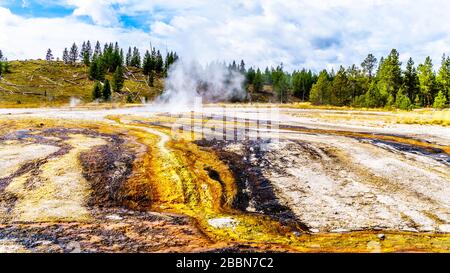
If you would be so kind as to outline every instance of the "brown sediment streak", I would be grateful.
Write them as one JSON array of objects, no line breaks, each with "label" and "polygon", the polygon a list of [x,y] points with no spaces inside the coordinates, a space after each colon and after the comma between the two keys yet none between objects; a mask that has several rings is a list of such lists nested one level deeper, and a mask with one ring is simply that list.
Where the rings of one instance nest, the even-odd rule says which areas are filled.
[{"label": "brown sediment streak", "polygon": [[450,155],[450,146],[445,146],[403,136],[391,135],[374,133],[360,132],[344,131],[340,130],[322,129],[316,129],[298,126],[284,125],[279,125],[279,129],[300,132],[315,134],[324,134],[333,135],[363,139],[372,139],[376,140],[389,141],[402,144],[410,145],[422,148],[430,152],[434,153],[439,152],[443,152]]},{"label": "brown sediment streak", "polygon": [[111,141],[106,145],[96,147],[80,154],[80,159],[83,171],[83,175],[90,184],[93,191],[88,202],[90,206],[101,204],[104,206],[118,206],[122,205],[127,197],[124,191],[126,181],[131,174],[132,170],[132,164],[135,158],[134,153],[123,144],[125,140],[118,136],[111,136]]}]

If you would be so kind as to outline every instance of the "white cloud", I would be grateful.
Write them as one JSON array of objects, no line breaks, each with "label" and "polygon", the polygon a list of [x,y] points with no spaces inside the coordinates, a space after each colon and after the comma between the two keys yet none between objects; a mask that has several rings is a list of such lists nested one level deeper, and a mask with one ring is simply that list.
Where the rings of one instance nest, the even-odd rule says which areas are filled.
[{"label": "white cloud", "polygon": [[75,40],[79,45],[82,41],[89,40],[94,41],[98,40],[102,42],[117,41],[124,46],[135,45],[141,48],[148,47],[150,40],[150,36],[145,32],[138,30],[129,30],[118,27],[107,27],[80,22],[75,17],[55,18],[24,18],[14,15],[7,9],[0,7],[0,27],[2,34],[0,37],[0,48],[9,59],[21,59],[44,58],[47,48],[51,48],[57,58],[61,56],[64,48],[69,47]]},{"label": "white cloud", "polygon": [[119,25],[119,21],[116,12],[111,5],[117,2],[122,2],[120,1],[98,0],[94,1],[90,0],[68,0],[67,3],[68,4],[76,7],[73,13],[74,16],[87,16],[91,18],[95,24],[106,26],[114,26]]},{"label": "white cloud", "polygon": [[[262,66],[283,63],[289,69],[306,66],[318,70],[324,67],[336,67],[340,64],[347,65],[354,63],[359,64],[366,54],[373,53],[378,57],[385,55],[394,47],[399,50],[404,61],[411,56],[418,62],[422,62],[427,55],[431,55],[437,65],[443,52],[448,53],[450,42],[450,20],[445,19],[450,6],[450,1],[440,0],[418,0],[413,2],[406,0],[347,0],[335,1],[331,0],[311,1],[285,0],[230,0],[226,1],[176,0],[102,0],[98,1],[80,0],[67,0],[66,4],[75,8],[72,16],[54,19],[38,18],[27,19],[13,15],[5,8],[0,8],[0,27],[7,35],[0,36],[0,48],[9,53],[10,58],[35,58],[43,55],[47,46],[60,50],[73,41],[79,42],[86,39],[108,41],[118,40],[125,46],[133,44],[143,47],[152,44],[175,49],[186,58],[194,57],[201,62],[216,60],[244,59],[250,64]],[[142,30],[124,28],[120,21],[120,15],[138,15],[148,17],[149,34]],[[93,25],[80,21],[80,16],[89,16],[95,24]]]}]

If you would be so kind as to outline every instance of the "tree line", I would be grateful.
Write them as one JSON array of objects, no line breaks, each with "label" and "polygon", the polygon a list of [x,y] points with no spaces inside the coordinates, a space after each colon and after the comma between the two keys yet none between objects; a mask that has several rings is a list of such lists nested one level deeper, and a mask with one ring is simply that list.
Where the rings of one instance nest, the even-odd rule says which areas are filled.
[{"label": "tree line", "polygon": [[[315,105],[327,105],[377,108],[381,107],[407,109],[426,107],[444,108],[449,106],[450,96],[450,57],[444,54],[437,71],[431,58],[427,57],[424,61],[417,66],[411,57],[403,69],[398,50],[392,49],[390,53],[379,60],[372,54],[368,54],[360,65],[352,65],[346,68],[342,66],[336,71],[323,69],[319,74],[306,69],[296,70],[289,72],[285,71],[282,64],[274,68],[267,67],[263,70],[251,67],[247,69],[243,60],[224,64],[228,69],[231,77],[235,73],[241,73],[245,78],[245,88],[254,92],[274,91],[279,102],[286,103],[293,97],[303,101],[309,101]],[[63,51],[62,60],[67,65],[83,64],[89,68],[89,78],[95,82],[93,93],[94,99],[110,100],[111,92],[120,92],[124,82],[124,68],[139,68],[146,75],[148,84],[153,87],[154,78],[166,76],[171,65],[179,58],[175,52],[168,52],[164,58],[159,50],[152,47],[142,55],[137,47],[129,47],[125,54],[117,43],[107,43],[102,47],[98,41],[92,46],[91,41],[86,41],[79,47],[74,43]],[[9,64],[0,50],[0,75],[9,72]],[[53,52],[49,48],[46,55],[46,61],[54,61]],[[112,80],[107,82],[106,75],[112,73]],[[100,87],[100,92],[94,89]]]},{"label": "tree line", "polygon": [[310,101],[315,104],[328,104],[340,106],[377,107],[399,108],[407,110],[412,108],[427,107],[444,108],[448,106],[448,99],[450,95],[450,58],[444,54],[442,58],[440,67],[436,74],[431,57],[427,57],[424,62],[416,67],[412,58],[409,59],[403,71],[398,51],[393,49],[387,57],[383,58],[377,64],[377,59],[371,54],[363,61],[360,68],[354,65],[346,69],[342,67],[335,73],[330,73],[325,70],[319,74],[317,82],[311,89]]},{"label": "tree line", "polygon": [[341,66],[337,72],[324,70],[317,74],[309,70],[304,69],[290,73],[283,70],[283,65],[271,69],[267,67],[263,72],[259,69],[249,68],[245,73],[247,86],[252,86],[254,92],[262,92],[265,85],[272,86],[280,102],[287,102],[290,95],[304,101],[309,101],[316,105],[327,105],[375,108],[381,107],[407,109],[423,107],[445,108],[449,106],[450,96],[450,56],[443,55],[439,68],[436,73],[431,57],[427,57],[424,62],[416,66],[411,57],[403,70],[397,49],[393,49],[388,56],[377,59],[373,54],[369,54],[359,66],[353,65],[347,68]]},{"label": "tree line", "polygon": [[[158,76],[162,77],[166,75],[171,65],[177,61],[179,57],[175,52],[171,51],[167,53],[164,60],[160,51],[153,47],[145,52],[142,59],[140,51],[137,47],[129,48],[125,55],[123,49],[119,46],[118,42],[112,43],[107,43],[102,47],[98,40],[93,47],[90,41],[85,41],[79,48],[75,42],[70,48],[64,48],[62,56],[62,61],[66,64],[70,65],[83,64],[89,68],[88,72],[90,80],[95,81],[92,96],[94,100],[110,101],[112,92],[120,92],[123,87],[125,77],[124,72],[125,67],[142,69],[143,74],[147,77],[149,86],[153,86],[155,77]],[[54,57],[51,49],[47,49],[46,61],[53,61]],[[112,74],[112,78],[111,82],[105,77],[108,73]]]},{"label": "tree line", "polygon": [[11,72],[10,71],[9,63],[7,62],[7,58],[4,56],[2,51],[0,49],[0,78],[1,78],[3,74]]}]

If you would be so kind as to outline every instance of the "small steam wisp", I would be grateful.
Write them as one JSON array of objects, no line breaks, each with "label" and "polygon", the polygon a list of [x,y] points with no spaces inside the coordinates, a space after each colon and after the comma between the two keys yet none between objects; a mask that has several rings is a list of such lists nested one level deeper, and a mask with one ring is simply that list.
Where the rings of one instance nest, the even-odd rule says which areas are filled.
[{"label": "small steam wisp", "polygon": [[73,108],[78,106],[81,102],[81,100],[79,98],[71,97],[69,103],[70,108]]}]

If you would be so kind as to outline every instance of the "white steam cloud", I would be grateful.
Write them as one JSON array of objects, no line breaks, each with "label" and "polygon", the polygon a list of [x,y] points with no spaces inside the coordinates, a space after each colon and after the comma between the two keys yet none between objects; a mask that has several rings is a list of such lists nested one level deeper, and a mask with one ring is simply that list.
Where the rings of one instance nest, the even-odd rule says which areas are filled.
[{"label": "white steam cloud", "polygon": [[222,63],[216,62],[203,66],[194,61],[186,62],[179,60],[169,68],[167,80],[165,82],[165,89],[162,95],[156,100],[156,104],[165,105],[176,110],[185,109],[191,107],[198,102],[200,98],[203,103],[209,103],[233,101],[237,101],[245,99],[247,94],[244,88],[244,76],[237,71],[232,70]]}]

